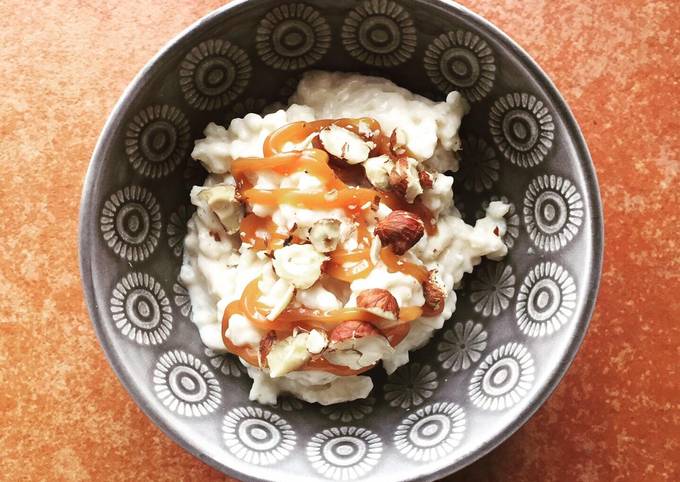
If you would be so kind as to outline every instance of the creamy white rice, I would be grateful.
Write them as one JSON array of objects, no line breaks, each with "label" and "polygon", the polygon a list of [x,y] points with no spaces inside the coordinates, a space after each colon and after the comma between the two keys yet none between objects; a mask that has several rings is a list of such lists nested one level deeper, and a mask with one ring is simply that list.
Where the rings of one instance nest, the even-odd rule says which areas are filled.
[{"label": "creamy white rice", "polygon": [[[437,103],[416,95],[384,79],[344,73],[310,72],[304,75],[288,107],[264,116],[252,113],[232,121],[227,129],[211,123],[204,130],[205,139],[197,140],[192,156],[203,164],[210,174],[204,185],[235,184],[230,172],[231,162],[239,157],[263,155],[263,140],[276,129],[293,121],[348,117],[374,117],[387,133],[398,127],[404,131],[409,151],[434,174],[433,187],[421,195],[423,202],[437,217],[437,234],[424,236],[405,254],[406,259],[422,263],[429,269],[437,269],[449,295],[441,315],[415,319],[406,338],[381,359],[388,374],[409,361],[409,351],[424,345],[454,312],[456,303],[454,286],[486,256],[496,260],[508,252],[501,239],[506,228],[503,218],[509,206],[492,202],[483,218],[473,226],[466,224],[453,204],[452,178],[442,172],[457,169],[458,131],[466,106],[460,95],[453,91],[444,102]],[[270,290],[277,278],[270,258],[241,243],[239,236],[222,234],[217,242],[210,232],[218,229],[200,208],[188,223],[181,278],[189,292],[192,304],[192,321],[198,326],[203,343],[214,351],[225,351],[221,330],[222,313],[229,303],[240,298],[246,285],[258,276],[263,276],[262,287]],[[250,366],[244,362],[253,381],[250,398],[263,403],[275,403],[280,393],[289,393],[306,401],[328,404],[366,397],[372,388],[371,378],[364,376],[340,376],[318,371],[292,372],[277,378],[270,377],[267,369]],[[367,277],[351,282],[349,297],[344,302],[318,282],[308,289],[297,289],[294,302],[309,308],[328,309],[355,306],[357,293],[370,288],[387,288],[401,306],[421,306],[424,300],[420,281],[400,272],[389,273],[381,260]],[[277,225],[290,228],[328,218],[341,219],[343,228],[349,232],[352,224],[342,209],[310,210],[283,204],[274,208],[255,204],[252,209],[258,216],[270,216]],[[263,170],[254,177],[254,188],[269,189],[288,187],[309,190],[320,186],[319,180],[303,172],[285,175]],[[264,334],[241,315],[233,315],[230,320],[227,336],[236,345],[258,345]],[[341,247],[349,250],[356,247],[356,238],[349,235]],[[199,188],[194,188],[191,201],[200,206]],[[381,203],[378,218],[388,215],[391,209]],[[289,145],[288,150],[303,148],[307,145]]]}]

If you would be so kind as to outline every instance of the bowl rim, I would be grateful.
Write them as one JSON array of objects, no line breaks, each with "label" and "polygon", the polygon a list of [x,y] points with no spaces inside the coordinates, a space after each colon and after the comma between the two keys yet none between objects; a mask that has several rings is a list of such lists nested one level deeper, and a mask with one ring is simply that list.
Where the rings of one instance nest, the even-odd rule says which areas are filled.
[{"label": "bowl rim", "polygon": [[[581,317],[563,357],[544,385],[534,394],[533,399],[513,420],[507,427],[474,451],[467,453],[449,465],[438,470],[403,480],[434,480],[454,473],[480,459],[504,442],[532,417],[551,395],[574,360],[590,324],[595,306],[601,278],[604,247],[604,233],[603,212],[597,175],[583,134],[570,108],[553,82],[532,57],[514,40],[497,26],[466,7],[451,0],[418,0],[423,3],[440,10],[455,10],[458,15],[480,25],[515,56],[545,89],[547,96],[551,99],[574,143],[576,152],[583,170],[584,182],[589,188],[587,195],[592,213],[590,226],[592,230],[592,261],[591,276],[587,281],[589,296],[585,299]],[[199,450],[188,442],[186,438],[163,421],[135,388],[132,378],[117,357],[102,328],[98,315],[92,269],[90,248],[95,229],[91,229],[98,213],[91,209],[95,183],[104,154],[111,143],[112,134],[122,121],[126,105],[142,87],[144,77],[153,69],[157,62],[188,36],[227,12],[247,4],[254,6],[267,0],[234,0],[210,12],[190,25],[172,38],[145,64],[129,83],[114,106],[106,121],[93,151],[84,181],[80,204],[78,235],[79,265],[87,309],[97,337],[109,364],[128,393],[145,414],[166,436],[195,457],[223,473],[244,480],[267,480],[254,477],[226,465]]]}]

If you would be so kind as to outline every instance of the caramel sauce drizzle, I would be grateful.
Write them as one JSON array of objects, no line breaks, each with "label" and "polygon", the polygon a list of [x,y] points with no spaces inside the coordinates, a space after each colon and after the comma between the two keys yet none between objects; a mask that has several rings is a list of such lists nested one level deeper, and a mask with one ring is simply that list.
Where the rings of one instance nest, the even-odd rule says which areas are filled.
[{"label": "caramel sauce drizzle", "polygon": [[[371,235],[368,230],[366,216],[372,210],[364,208],[367,203],[383,202],[391,208],[410,211],[421,217],[429,234],[437,231],[432,215],[419,199],[411,205],[391,193],[364,187],[351,187],[342,179],[353,179],[358,184],[369,185],[355,166],[345,167],[329,158],[328,153],[321,149],[313,148],[300,151],[282,152],[287,143],[300,143],[323,128],[333,124],[346,128],[375,144],[370,157],[386,154],[395,159],[390,146],[390,138],[382,133],[379,122],[371,118],[345,118],[291,123],[276,130],[265,139],[263,146],[264,158],[241,158],[233,161],[231,170],[242,198],[249,203],[273,206],[288,204],[302,208],[341,208],[357,225],[358,247],[351,251],[337,249],[329,254],[329,259],[322,268],[326,275],[347,282],[366,277],[374,267],[370,255]],[[318,329],[329,331],[342,322],[353,320],[371,323],[395,346],[408,334],[411,322],[423,314],[423,307],[401,307],[398,321],[386,319],[359,308],[347,308],[325,311],[302,308],[287,308],[274,321],[266,320],[267,307],[258,301],[262,293],[258,286],[260,277],[248,283],[241,298],[227,305],[222,320],[222,338],[228,350],[255,366],[264,366],[267,360],[260,360],[257,348],[234,345],[226,335],[230,317],[235,314],[245,316],[259,329],[276,332],[278,338],[288,337],[296,327],[307,330]],[[270,217],[260,217],[251,212],[242,219],[240,231],[242,241],[249,243],[257,250],[275,250],[298,240],[287,232],[281,232]],[[319,179],[324,187],[318,192],[281,188],[273,190],[255,189],[248,177],[250,173],[267,170],[286,175],[303,171]],[[413,276],[422,283],[429,277],[428,271],[424,266],[405,261],[386,247],[380,251],[380,257],[390,272],[400,272]],[[298,370],[321,370],[340,375],[355,375],[372,367],[356,370],[332,364],[318,354]],[[361,124],[371,132],[370,139],[358,128]]]}]

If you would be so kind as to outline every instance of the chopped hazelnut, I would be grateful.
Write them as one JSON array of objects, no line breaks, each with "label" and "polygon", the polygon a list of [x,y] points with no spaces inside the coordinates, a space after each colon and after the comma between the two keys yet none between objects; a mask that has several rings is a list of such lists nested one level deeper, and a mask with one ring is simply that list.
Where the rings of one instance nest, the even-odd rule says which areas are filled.
[{"label": "chopped hazelnut", "polygon": [[407,211],[396,210],[391,212],[388,216],[379,222],[375,229],[375,233],[380,239],[383,246],[391,246],[394,254],[401,255],[417,243],[424,234],[424,224],[420,218],[416,215]]},{"label": "chopped hazelnut", "polygon": [[340,233],[341,221],[334,219],[325,219],[317,221],[313,224],[309,232],[309,239],[316,250],[322,253],[333,251],[337,247],[340,237]]},{"label": "chopped hazelnut", "polygon": [[351,164],[357,164],[367,160],[370,152],[370,148],[362,138],[349,130],[334,124],[333,123],[319,132],[319,139],[325,150],[330,154]]},{"label": "chopped hazelnut", "polygon": [[416,197],[421,194],[423,190],[420,183],[419,174],[417,169],[418,163],[415,159],[409,158],[399,158],[389,175],[389,184],[394,191],[409,203],[413,203]]},{"label": "chopped hazelnut", "polygon": [[383,318],[395,320],[399,317],[399,307],[396,299],[388,290],[377,288],[360,291],[357,297],[357,306]]}]

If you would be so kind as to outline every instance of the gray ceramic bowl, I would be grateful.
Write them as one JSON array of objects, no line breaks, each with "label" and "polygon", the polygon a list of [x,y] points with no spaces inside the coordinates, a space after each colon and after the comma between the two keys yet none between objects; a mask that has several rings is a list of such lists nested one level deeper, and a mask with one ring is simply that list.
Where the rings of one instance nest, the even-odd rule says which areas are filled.
[{"label": "gray ceramic bowl", "polygon": [[[597,292],[603,242],[601,208],[593,166],[577,124],[552,83],[526,53],[495,27],[459,5],[437,0],[293,1],[258,0],[232,3],[206,17],[168,44],[134,79],[111,114],[95,150],[86,180],[81,213],[81,265],[87,302],[98,335],[113,368],[139,405],[164,432],[201,459],[236,478],[277,480],[347,479],[393,480],[432,479],[458,470],[493,449],[526,421],[554,389],[568,367],[586,331]],[[426,347],[414,353],[413,360],[388,378],[377,370],[373,395],[365,400],[323,408],[284,397],[277,406],[262,406],[248,400],[250,381],[234,358],[205,350],[189,318],[191,307],[185,288],[177,281],[191,185],[200,182],[205,174],[189,157],[192,144],[209,120],[222,123],[288,97],[304,69],[357,71],[384,76],[418,93],[440,100],[452,89],[460,90],[473,106],[464,123],[464,167],[456,176],[457,202],[470,221],[490,199],[505,198],[512,204],[505,240],[511,252],[501,263],[485,262],[463,282],[456,314]]]}]

